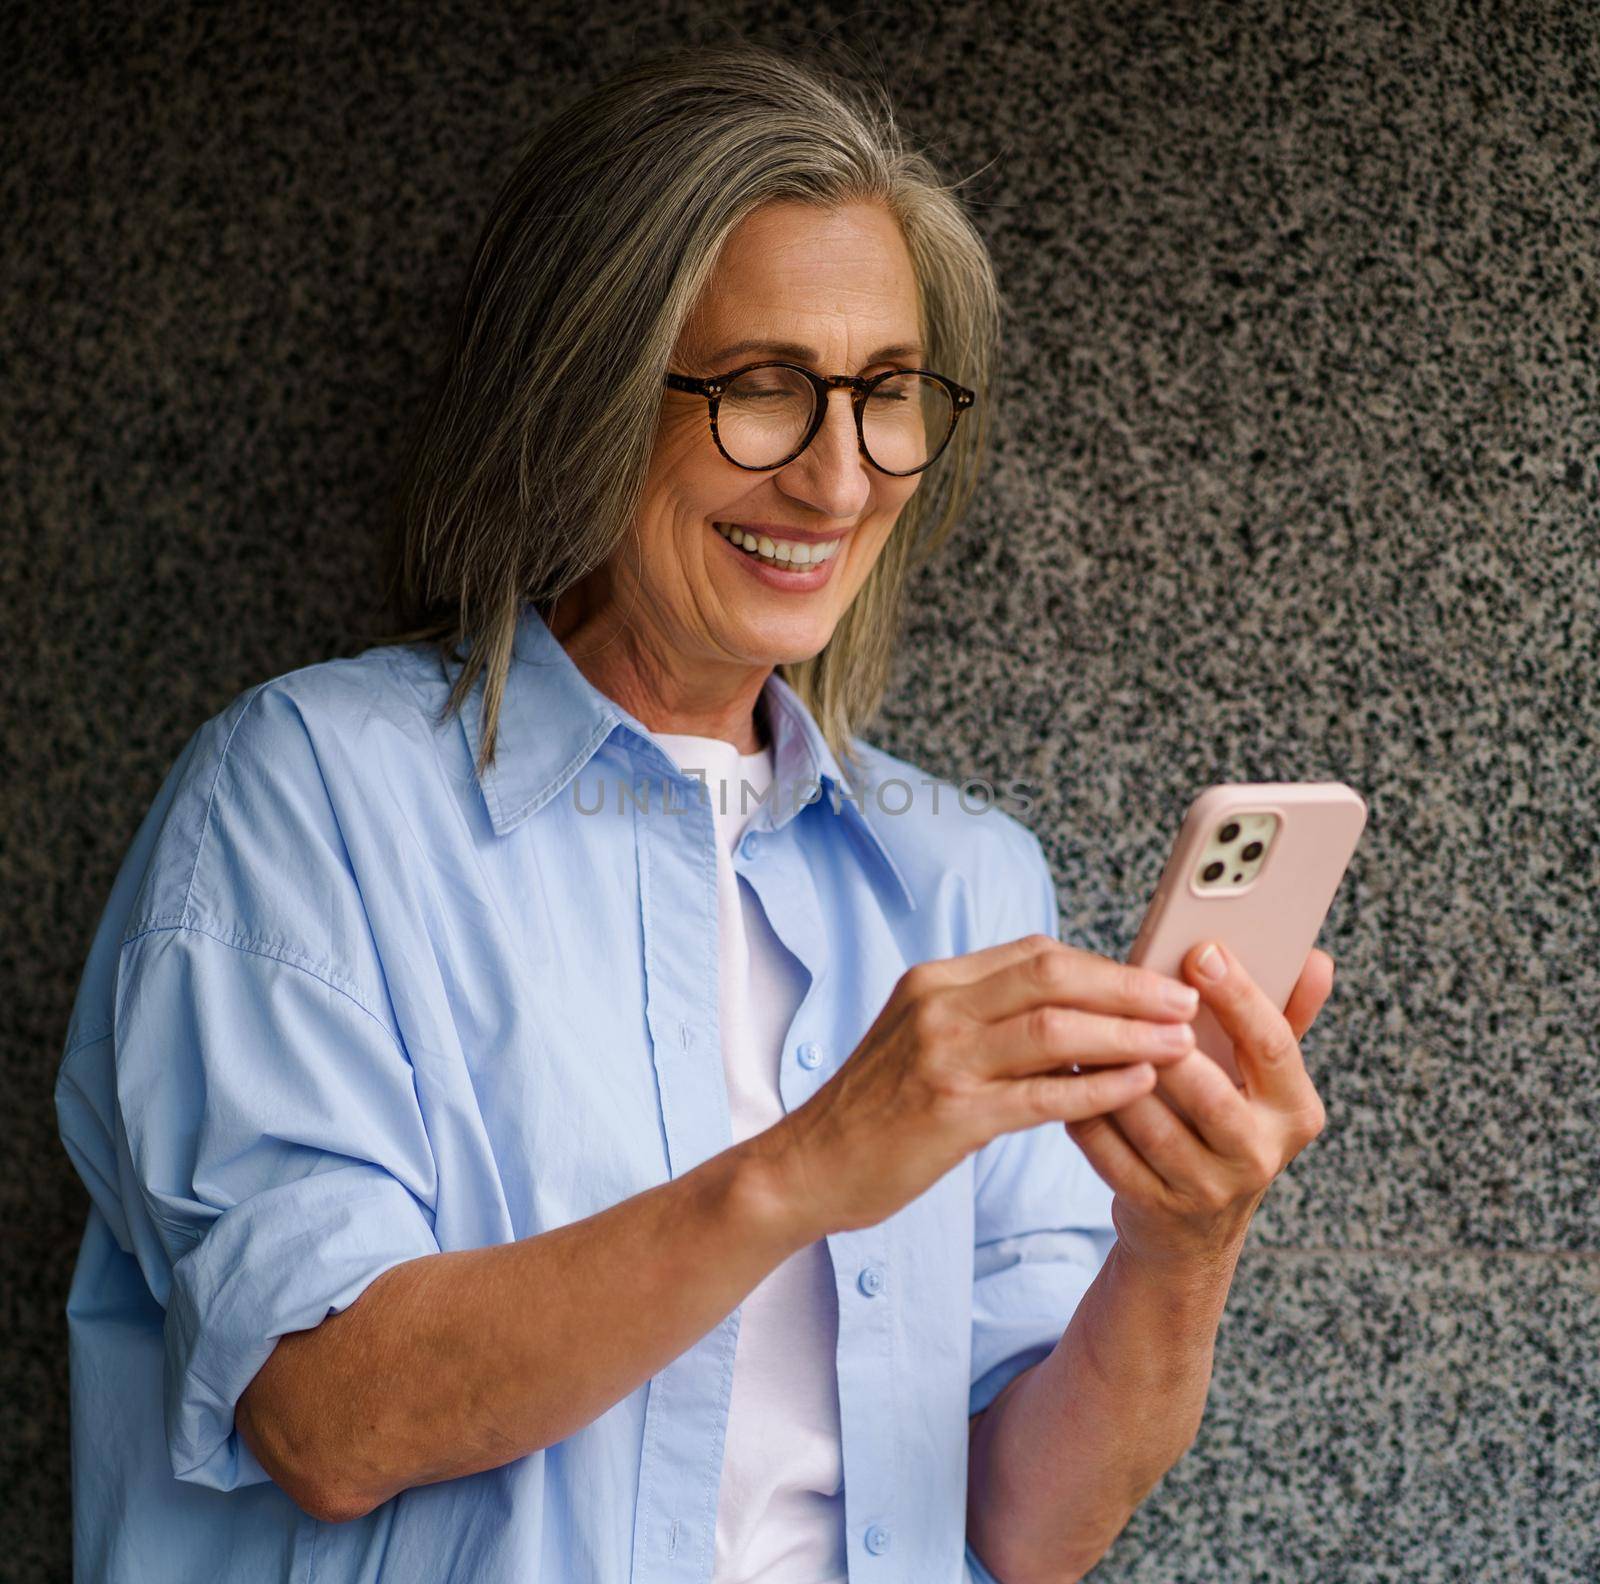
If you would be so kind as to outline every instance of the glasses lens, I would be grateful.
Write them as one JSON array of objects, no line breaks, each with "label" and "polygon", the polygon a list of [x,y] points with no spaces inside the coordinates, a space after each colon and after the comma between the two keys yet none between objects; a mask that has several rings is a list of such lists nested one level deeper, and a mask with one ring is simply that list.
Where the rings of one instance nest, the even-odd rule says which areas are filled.
[{"label": "glasses lens", "polygon": [[950,432],[953,404],[946,386],[913,372],[893,376],[874,387],[865,404],[862,426],[866,448],[873,462],[888,473],[905,473],[925,466],[944,444]]},{"label": "glasses lens", "polygon": [[[729,383],[718,406],[717,429],[723,448],[734,461],[748,468],[774,467],[792,456],[811,426],[816,393],[808,380],[792,370],[771,365],[751,370]],[[892,376],[873,387],[863,411],[863,434],[869,456],[878,467],[890,473],[907,473],[924,467],[939,452],[951,431],[953,404],[946,386],[914,372]]]},{"label": "glasses lens", "polygon": [[804,437],[812,419],[815,396],[811,384],[796,372],[779,367],[762,367],[741,375],[727,387],[717,408],[718,437],[729,456],[741,465],[752,468],[774,466],[792,454]]}]

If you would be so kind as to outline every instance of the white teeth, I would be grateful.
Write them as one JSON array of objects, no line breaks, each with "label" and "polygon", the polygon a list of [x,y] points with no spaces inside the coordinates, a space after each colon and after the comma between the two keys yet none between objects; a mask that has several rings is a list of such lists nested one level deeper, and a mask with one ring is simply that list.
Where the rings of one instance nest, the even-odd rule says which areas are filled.
[{"label": "white teeth", "polygon": [[809,542],[774,540],[765,534],[755,535],[732,525],[713,523],[714,528],[732,543],[771,564],[796,568],[822,563],[836,553],[840,540],[814,544]]}]

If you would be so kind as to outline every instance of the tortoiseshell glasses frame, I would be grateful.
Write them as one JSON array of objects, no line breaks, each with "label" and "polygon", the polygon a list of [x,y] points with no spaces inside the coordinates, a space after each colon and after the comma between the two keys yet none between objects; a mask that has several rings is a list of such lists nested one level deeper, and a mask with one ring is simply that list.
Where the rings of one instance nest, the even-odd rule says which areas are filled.
[{"label": "tortoiseshell glasses frame", "polygon": [[[747,471],[772,471],[792,463],[811,444],[826,417],[828,392],[839,387],[850,390],[860,453],[872,467],[892,477],[911,476],[929,467],[945,449],[961,414],[975,403],[976,393],[947,377],[927,369],[892,368],[870,378],[848,374],[820,375],[800,365],[780,360],[767,360],[746,365],[724,374],[702,379],[668,372],[663,380],[667,388],[703,396],[708,400],[710,428],[718,450],[730,463]],[[798,374],[811,383],[815,393],[813,420],[799,445],[786,457],[766,466],[752,466],[738,461],[726,451],[718,431],[717,416],[719,401],[730,384],[741,376],[761,368],[781,368]],[[875,387],[885,381],[906,374],[917,374],[944,386],[951,399],[950,423],[943,438],[920,467],[897,472],[879,466],[866,447],[863,429],[864,404]]]}]

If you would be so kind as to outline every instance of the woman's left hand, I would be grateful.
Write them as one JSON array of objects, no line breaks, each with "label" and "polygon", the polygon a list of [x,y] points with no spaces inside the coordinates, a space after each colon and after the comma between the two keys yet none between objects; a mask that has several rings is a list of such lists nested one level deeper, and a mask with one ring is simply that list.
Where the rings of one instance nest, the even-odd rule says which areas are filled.
[{"label": "woman's left hand", "polygon": [[[1219,941],[1225,969],[1220,980],[1207,980],[1196,968],[1200,945],[1186,956],[1181,972],[1230,1038],[1244,1086],[1240,1089],[1217,1063],[1198,1050],[1159,1071],[1159,1089],[1111,1113],[1063,1124],[1103,1179],[1114,1189],[1113,1220],[1124,1251],[1157,1264],[1233,1262],[1264,1192],[1300,1150],[1322,1131],[1326,1112],[1303,1062],[1299,1043],[1332,991],[1333,958],[1314,948],[1282,1013]],[[1194,1124],[1186,1123],[1160,1096],[1167,1090]]]}]

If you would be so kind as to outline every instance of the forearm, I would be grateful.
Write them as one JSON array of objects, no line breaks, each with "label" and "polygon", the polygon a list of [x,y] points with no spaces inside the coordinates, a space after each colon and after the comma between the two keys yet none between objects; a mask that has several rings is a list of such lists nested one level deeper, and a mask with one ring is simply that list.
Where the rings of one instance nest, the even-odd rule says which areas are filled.
[{"label": "forearm", "polygon": [[1200,1423],[1211,1376],[1215,1338],[1237,1258],[1237,1250],[1200,1268],[1146,1270],[1117,1243],[1080,1304],[1063,1338],[1043,1361],[1009,1382],[973,1429],[968,1484],[968,1534],[975,1551],[1004,1584],[1070,1584],[1092,1568],[1157,1481],[1191,1445]]},{"label": "forearm", "polygon": [[402,1489],[493,1468],[565,1438],[629,1394],[722,1321],[769,1272],[811,1239],[770,1191],[759,1150],[736,1145],[687,1173],[578,1222],[514,1243],[416,1258],[381,1274],[351,1305],[310,1330],[285,1335],[238,1404],[238,1427],[264,1466],[306,1509],[335,1520],[359,1516]]}]

